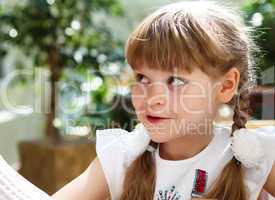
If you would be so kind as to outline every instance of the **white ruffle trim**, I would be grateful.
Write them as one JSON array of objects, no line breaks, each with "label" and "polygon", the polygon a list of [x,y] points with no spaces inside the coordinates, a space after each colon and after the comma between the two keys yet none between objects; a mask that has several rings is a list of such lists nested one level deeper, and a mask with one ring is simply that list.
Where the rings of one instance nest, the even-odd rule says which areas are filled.
[{"label": "white ruffle trim", "polygon": [[[249,168],[256,167],[260,166],[264,159],[275,159],[275,152],[274,148],[275,142],[275,127],[266,127],[268,128],[250,129],[243,128],[235,131],[234,132],[232,137],[230,137],[231,143],[231,148],[236,159],[240,161],[245,167]],[[266,134],[270,132],[272,134]]]},{"label": "white ruffle trim", "polygon": [[127,147],[130,151],[134,151],[133,153],[137,155],[139,155],[143,153],[147,148],[150,142],[150,137],[148,132],[142,123],[138,123],[135,127],[133,131],[127,135],[127,138],[124,138],[127,143]]}]

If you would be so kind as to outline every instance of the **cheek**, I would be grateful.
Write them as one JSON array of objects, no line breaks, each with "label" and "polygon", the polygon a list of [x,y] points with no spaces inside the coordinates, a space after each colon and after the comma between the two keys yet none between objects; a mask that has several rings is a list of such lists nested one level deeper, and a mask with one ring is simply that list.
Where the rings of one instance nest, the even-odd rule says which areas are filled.
[{"label": "cheek", "polygon": [[134,107],[136,111],[140,111],[144,109],[144,103],[146,92],[145,88],[137,85],[133,85],[131,89],[131,100]]},{"label": "cheek", "polygon": [[198,85],[194,86],[186,87],[180,90],[174,101],[174,107],[176,107],[177,113],[181,116],[187,116],[189,117],[197,115],[199,116],[202,115],[209,113],[212,111],[212,104],[213,100],[212,98],[211,91],[201,85]]}]

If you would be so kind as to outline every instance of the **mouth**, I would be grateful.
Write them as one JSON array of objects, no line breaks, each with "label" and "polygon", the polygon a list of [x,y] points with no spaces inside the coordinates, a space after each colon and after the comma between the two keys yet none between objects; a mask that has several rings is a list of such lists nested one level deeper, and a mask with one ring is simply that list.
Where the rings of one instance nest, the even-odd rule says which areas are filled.
[{"label": "mouth", "polygon": [[146,117],[149,122],[154,124],[162,122],[165,120],[168,120],[169,118],[160,117],[148,115]]}]

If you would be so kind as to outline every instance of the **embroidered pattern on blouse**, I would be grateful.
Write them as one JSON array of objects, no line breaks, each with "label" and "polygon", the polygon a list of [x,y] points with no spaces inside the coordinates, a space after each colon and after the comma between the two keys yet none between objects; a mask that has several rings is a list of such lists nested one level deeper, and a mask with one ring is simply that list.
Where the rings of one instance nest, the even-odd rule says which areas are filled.
[{"label": "embroidered pattern on blouse", "polygon": [[156,200],[181,200],[182,195],[177,191],[176,192],[176,188],[175,185],[171,185],[173,186],[170,186],[164,189],[160,189],[156,195]]},{"label": "embroidered pattern on blouse", "polygon": [[196,169],[195,175],[191,197],[199,197],[204,193],[205,193],[207,182],[208,176],[208,172],[202,169]]}]

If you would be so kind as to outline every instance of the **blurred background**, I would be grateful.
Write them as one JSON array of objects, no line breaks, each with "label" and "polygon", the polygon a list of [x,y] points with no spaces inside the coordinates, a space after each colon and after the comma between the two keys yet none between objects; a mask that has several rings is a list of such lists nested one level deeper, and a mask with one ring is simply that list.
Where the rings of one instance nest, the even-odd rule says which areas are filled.
[{"label": "blurred background", "polygon": [[[130,131],[137,122],[130,100],[129,84],[131,80],[131,71],[125,62],[124,53],[124,45],[128,35],[142,18],[160,6],[175,1],[167,0],[92,0],[0,0],[0,153],[16,170],[33,183],[45,191],[51,194],[78,175],[84,170],[95,156],[94,142],[96,129],[101,129],[119,127]],[[250,128],[274,124],[275,114],[274,110],[275,88],[274,70],[275,62],[275,0],[222,1],[241,9],[246,23],[257,30],[256,40],[262,51],[259,56],[257,85],[250,97],[253,114],[249,122]],[[229,124],[233,112],[227,106],[220,110],[218,121]]]}]

